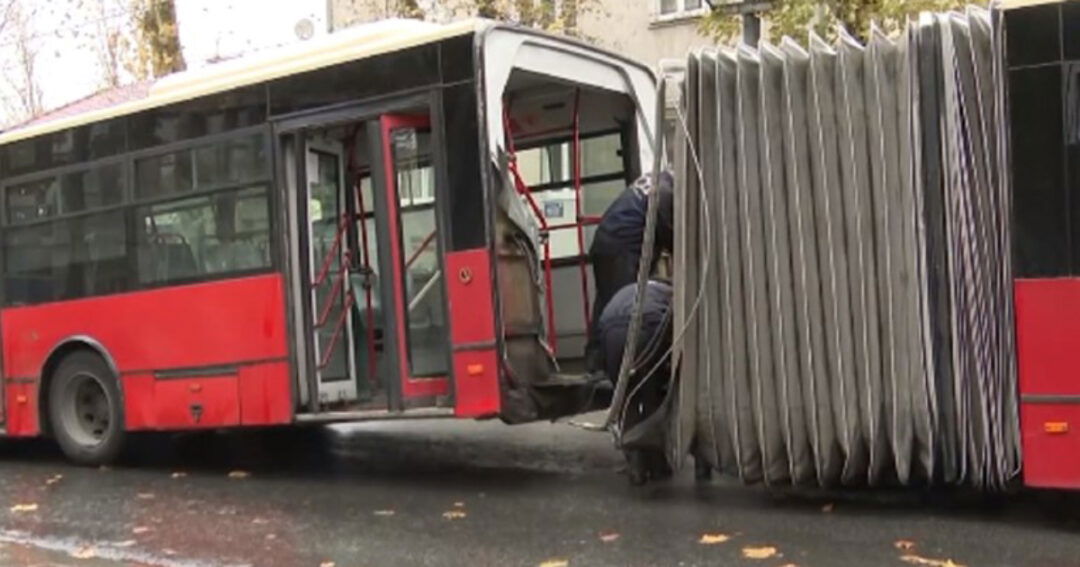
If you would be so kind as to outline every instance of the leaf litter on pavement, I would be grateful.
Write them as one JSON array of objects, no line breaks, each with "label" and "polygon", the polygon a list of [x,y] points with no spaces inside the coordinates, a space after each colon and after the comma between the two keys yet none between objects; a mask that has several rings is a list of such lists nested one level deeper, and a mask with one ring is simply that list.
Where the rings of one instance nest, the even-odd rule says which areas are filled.
[{"label": "leaf litter on pavement", "polygon": [[703,533],[697,542],[702,545],[713,545],[725,543],[731,539],[731,536],[721,533]]},{"label": "leaf litter on pavement", "polygon": [[778,549],[772,546],[762,546],[758,547],[748,546],[742,548],[742,556],[747,559],[751,559],[760,560],[772,558],[778,556]]},{"label": "leaf litter on pavement", "polygon": [[967,567],[955,562],[951,559],[943,559],[927,558],[912,554],[900,556],[900,560],[913,565],[917,565],[925,567]]}]

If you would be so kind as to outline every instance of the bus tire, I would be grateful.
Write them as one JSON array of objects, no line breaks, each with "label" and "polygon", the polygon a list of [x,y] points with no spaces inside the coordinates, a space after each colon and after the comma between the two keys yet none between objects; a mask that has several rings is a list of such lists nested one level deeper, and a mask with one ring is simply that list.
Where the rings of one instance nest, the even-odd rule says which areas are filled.
[{"label": "bus tire", "polygon": [[78,351],[67,356],[60,363],[51,378],[48,390],[48,411],[51,430],[62,451],[69,460],[80,465],[95,466],[111,463],[118,457],[123,447],[126,435],[124,423],[122,399],[117,378],[103,359],[94,352]]}]

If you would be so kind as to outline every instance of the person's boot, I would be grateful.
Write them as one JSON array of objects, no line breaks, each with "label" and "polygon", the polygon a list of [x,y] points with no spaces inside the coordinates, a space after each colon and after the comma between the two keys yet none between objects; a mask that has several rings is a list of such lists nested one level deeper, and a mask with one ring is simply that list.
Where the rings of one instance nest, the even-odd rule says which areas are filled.
[{"label": "person's boot", "polygon": [[626,471],[631,485],[636,486],[642,486],[648,482],[650,478],[648,463],[645,455],[642,451],[636,450],[626,450],[625,454],[627,461],[627,467]]},{"label": "person's boot", "polygon": [[695,479],[699,481],[706,481],[711,479],[713,474],[712,467],[703,458],[695,457],[694,459]]}]

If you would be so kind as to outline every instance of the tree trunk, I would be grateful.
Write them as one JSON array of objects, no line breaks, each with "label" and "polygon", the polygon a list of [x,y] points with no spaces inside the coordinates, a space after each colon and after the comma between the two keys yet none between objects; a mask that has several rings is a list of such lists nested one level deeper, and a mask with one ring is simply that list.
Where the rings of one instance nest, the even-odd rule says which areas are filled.
[{"label": "tree trunk", "polygon": [[155,77],[158,77],[185,70],[186,66],[181,46],[175,7],[175,0],[140,0],[140,10],[138,14],[138,28],[141,40],[149,50],[150,69]]}]

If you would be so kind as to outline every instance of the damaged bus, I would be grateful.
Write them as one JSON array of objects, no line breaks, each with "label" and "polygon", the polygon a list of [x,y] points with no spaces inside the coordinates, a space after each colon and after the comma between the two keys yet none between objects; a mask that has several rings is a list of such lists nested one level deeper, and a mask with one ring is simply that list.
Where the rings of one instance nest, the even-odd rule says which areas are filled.
[{"label": "damaged bus", "polygon": [[391,19],[291,48],[191,71],[91,97],[0,135],[0,231],[2,235],[2,427],[8,437],[51,436],[73,462],[98,465],[116,458],[128,433],[426,417],[498,418],[514,424],[589,410],[592,385],[572,372],[581,366],[592,288],[585,255],[597,220],[613,197],[653,162],[655,81],[648,67],[576,42],[478,20],[442,26]]}]

